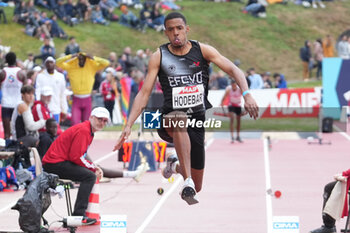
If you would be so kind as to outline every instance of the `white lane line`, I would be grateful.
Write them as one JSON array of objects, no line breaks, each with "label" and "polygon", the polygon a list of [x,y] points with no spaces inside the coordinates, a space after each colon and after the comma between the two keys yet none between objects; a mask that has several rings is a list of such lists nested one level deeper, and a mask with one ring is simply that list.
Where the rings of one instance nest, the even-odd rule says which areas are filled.
[{"label": "white lane line", "polygon": [[273,217],[272,210],[272,199],[271,195],[266,191],[271,190],[271,181],[269,156],[268,143],[268,139],[266,138],[263,139],[264,155],[264,160],[265,176],[266,196],[266,204],[267,224],[267,233],[271,233],[272,231],[272,215]]},{"label": "white lane line", "polygon": [[140,226],[136,231],[135,233],[141,233],[148,225],[152,220],[157,213],[161,207],[165,202],[169,196],[173,193],[175,189],[177,189],[181,182],[183,180],[181,176],[178,176],[176,180],[171,187],[168,192],[165,193],[160,200],[159,200],[150,213],[143,222]]},{"label": "white lane line", "polygon": [[332,126],[335,128],[336,132],[337,131],[343,136],[350,141],[350,137],[347,133],[343,132],[340,128],[335,125]]},{"label": "white lane line", "polygon": [[350,141],[350,137],[347,133],[343,132],[340,132],[341,136],[342,135]]},{"label": "white lane line", "polygon": [[[150,213],[143,222],[140,226],[136,231],[135,233],[142,233],[160,209],[161,207],[172,193],[177,189],[183,179],[181,176],[178,176],[178,177],[171,187],[168,192],[167,191],[163,197],[159,200]],[[214,139],[212,138],[210,138],[207,143],[205,147],[205,150],[213,143]]]},{"label": "white lane line", "polygon": [[0,208],[0,213],[4,212],[13,206],[18,202],[16,201],[13,202],[6,206],[1,209]]}]

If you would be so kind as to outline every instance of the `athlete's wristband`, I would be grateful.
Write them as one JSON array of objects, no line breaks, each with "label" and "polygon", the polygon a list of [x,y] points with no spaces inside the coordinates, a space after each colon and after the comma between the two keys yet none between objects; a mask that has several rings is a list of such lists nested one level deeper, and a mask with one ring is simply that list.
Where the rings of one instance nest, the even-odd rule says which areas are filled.
[{"label": "athlete's wristband", "polygon": [[247,94],[251,92],[248,90],[247,90],[243,92],[242,95],[243,97]]}]

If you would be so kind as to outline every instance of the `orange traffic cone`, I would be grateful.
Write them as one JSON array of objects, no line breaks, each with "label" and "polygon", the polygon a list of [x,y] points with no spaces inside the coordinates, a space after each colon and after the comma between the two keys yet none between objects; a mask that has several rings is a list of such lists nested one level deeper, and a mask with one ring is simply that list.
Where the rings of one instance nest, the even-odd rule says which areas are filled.
[{"label": "orange traffic cone", "polygon": [[99,199],[99,181],[100,180],[96,179],[95,185],[94,185],[89,198],[89,202],[88,207],[86,211],[86,215],[87,217],[96,219],[98,221],[93,225],[97,225],[100,224],[100,218]]}]

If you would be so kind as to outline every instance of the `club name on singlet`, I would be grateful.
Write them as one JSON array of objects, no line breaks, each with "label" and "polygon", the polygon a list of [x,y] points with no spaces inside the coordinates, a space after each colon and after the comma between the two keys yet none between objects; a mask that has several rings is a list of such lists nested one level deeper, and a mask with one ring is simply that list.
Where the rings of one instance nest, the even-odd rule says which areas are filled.
[{"label": "club name on singlet", "polygon": [[[168,77],[169,83],[173,88],[172,91],[172,101],[173,109],[180,109],[194,107],[199,105],[203,105],[204,101],[203,96],[204,98],[204,88],[202,82],[202,72],[198,72],[192,76],[186,76]],[[185,84],[189,86],[183,86],[177,87],[178,82],[179,83]]]},{"label": "club name on singlet", "polygon": [[171,53],[166,45],[162,45],[160,48],[161,54],[161,67],[158,74],[160,83],[162,87],[164,98],[163,111],[168,112],[174,110],[188,111],[189,109],[193,112],[198,112],[203,111],[211,106],[207,99],[209,74],[208,73],[208,63],[203,57],[198,42],[194,41],[189,41],[192,43],[192,47],[186,55],[178,56]]}]

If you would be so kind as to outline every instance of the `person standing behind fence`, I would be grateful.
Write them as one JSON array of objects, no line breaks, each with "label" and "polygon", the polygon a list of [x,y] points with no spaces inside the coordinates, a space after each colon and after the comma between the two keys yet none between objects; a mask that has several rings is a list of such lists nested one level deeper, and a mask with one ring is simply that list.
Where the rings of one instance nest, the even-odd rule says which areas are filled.
[{"label": "person standing behind fence", "polygon": [[322,48],[323,46],[323,53],[324,57],[334,57],[334,46],[332,37],[329,35],[327,35],[326,38],[323,39]]},{"label": "person standing behind fence", "polygon": [[5,67],[0,73],[1,89],[2,94],[1,105],[1,113],[3,124],[4,129],[5,139],[9,139],[11,134],[11,129],[10,125],[12,114],[17,105],[21,100],[21,89],[23,84],[26,80],[26,76],[23,70],[16,66],[17,62],[16,59],[16,55],[14,52],[10,52],[5,55],[5,60],[9,67]]},{"label": "person standing behind fence", "polygon": [[338,42],[337,48],[338,56],[343,59],[349,59],[350,57],[350,49],[348,39],[349,38],[345,35],[343,35],[341,41]]},{"label": "person standing behind fence", "polygon": [[314,43],[314,61],[315,59],[317,69],[316,74],[316,78],[319,80],[321,77],[322,73],[322,69],[323,51],[322,41],[321,39],[317,39]]},{"label": "person standing behind fence", "polygon": [[101,83],[100,88],[100,93],[102,94],[104,102],[105,108],[109,111],[111,120],[113,120],[113,111],[115,103],[116,94],[117,90],[117,84],[114,75],[116,72],[112,67],[108,67],[106,70],[106,79]]},{"label": "person standing behind fence", "polygon": [[48,57],[45,61],[44,65],[46,69],[39,73],[36,79],[36,99],[39,100],[41,93],[41,89],[46,86],[51,88],[53,91],[52,98],[48,106],[50,111],[58,124],[62,120],[64,120],[68,111],[68,105],[66,96],[65,92],[66,88],[66,83],[64,75],[55,69],[55,59],[52,57]]},{"label": "person standing behind fence", "polygon": [[300,48],[300,59],[302,60],[303,74],[303,79],[304,81],[308,81],[310,77],[310,74],[309,65],[311,61],[312,56],[311,55],[311,50],[310,48],[311,44],[307,39],[304,44],[304,47]]},{"label": "person standing behind fence", "polygon": [[69,55],[57,59],[56,63],[57,67],[67,71],[73,93],[72,114],[72,125],[75,125],[79,123],[89,119],[90,114],[92,106],[91,94],[93,86],[95,80],[95,76],[96,72],[105,68],[109,66],[109,61],[105,59],[95,56],[93,57],[85,53],[77,53],[79,54]]}]

